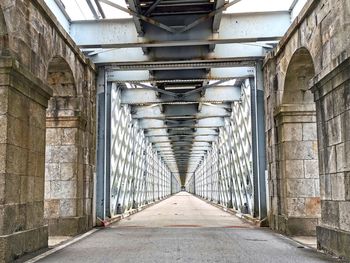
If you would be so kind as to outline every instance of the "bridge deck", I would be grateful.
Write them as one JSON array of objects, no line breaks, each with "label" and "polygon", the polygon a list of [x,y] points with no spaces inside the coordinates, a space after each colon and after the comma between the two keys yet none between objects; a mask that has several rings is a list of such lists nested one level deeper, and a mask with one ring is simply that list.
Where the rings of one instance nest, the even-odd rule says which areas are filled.
[{"label": "bridge deck", "polygon": [[170,262],[265,262],[271,263],[276,262],[334,262],[335,260],[308,248],[298,248],[298,244],[267,229],[257,228],[185,192],[182,192],[141,212],[123,220],[107,228],[93,234],[87,238],[51,255],[39,262],[81,262],[83,258],[85,262],[157,262],[161,263]]}]

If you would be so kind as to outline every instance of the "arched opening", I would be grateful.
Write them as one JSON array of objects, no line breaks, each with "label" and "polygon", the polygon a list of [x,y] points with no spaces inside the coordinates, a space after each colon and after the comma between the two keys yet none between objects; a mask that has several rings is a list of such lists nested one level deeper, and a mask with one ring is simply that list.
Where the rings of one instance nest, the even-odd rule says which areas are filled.
[{"label": "arched opening", "polygon": [[83,212],[81,211],[83,194],[79,189],[82,189],[83,180],[81,164],[83,163],[81,144],[79,101],[77,94],[75,82],[72,71],[66,61],[60,57],[56,57],[51,60],[48,67],[47,79],[48,85],[53,89],[53,96],[50,100],[46,115],[46,145],[45,176],[45,219],[49,226],[49,235],[54,236],[68,236],[78,234],[78,221]]},{"label": "arched opening", "polygon": [[291,60],[286,75],[282,103],[276,116],[276,120],[278,135],[278,166],[280,185],[280,191],[279,196],[281,205],[279,215],[278,229],[291,235],[315,235],[316,227],[320,217],[320,198],[319,183],[318,160],[317,137],[316,115],[313,95],[309,88],[309,82],[314,77],[315,73],[312,57],[307,49],[301,48],[295,52]]},{"label": "arched opening", "polygon": [[308,50],[304,48],[300,48],[302,49],[297,50],[293,56],[288,67],[285,82],[283,95],[282,102],[283,105],[310,105],[313,107],[315,107],[313,95],[309,87],[309,82],[315,75],[315,71],[313,61],[311,56]]}]

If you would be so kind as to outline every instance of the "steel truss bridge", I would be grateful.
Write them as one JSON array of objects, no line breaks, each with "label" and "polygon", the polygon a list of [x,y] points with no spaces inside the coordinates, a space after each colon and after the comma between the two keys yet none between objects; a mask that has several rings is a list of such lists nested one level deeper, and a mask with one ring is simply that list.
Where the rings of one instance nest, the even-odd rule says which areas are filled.
[{"label": "steel truss bridge", "polygon": [[[290,12],[286,11],[255,13],[223,13],[227,8],[236,4],[240,0],[127,0],[127,9],[112,0],[87,0],[96,19],[87,21],[69,21],[58,1],[54,1],[61,12],[61,25],[70,24],[67,29],[74,40],[83,51],[98,67],[98,127],[97,216],[103,219],[178,192],[183,185],[190,192],[241,212],[261,219],[265,218],[267,214],[265,168],[264,110],[262,59],[279,41],[290,25]],[[130,14],[133,18],[123,19],[105,19],[101,3]]]}]

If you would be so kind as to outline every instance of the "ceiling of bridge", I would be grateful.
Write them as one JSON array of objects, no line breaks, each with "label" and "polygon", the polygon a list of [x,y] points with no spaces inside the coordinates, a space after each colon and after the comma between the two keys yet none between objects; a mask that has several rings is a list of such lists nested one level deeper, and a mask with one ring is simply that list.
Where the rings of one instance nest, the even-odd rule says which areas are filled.
[{"label": "ceiling of bridge", "polygon": [[[139,102],[131,103],[134,117],[138,118],[147,136],[172,171],[178,172],[184,185],[186,175],[195,171],[199,163],[211,146],[212,142],[217,140],[219,126],[223,125],[223,118],[230,116],[230,102],[204,100],[207,89],[220,87],[232,89],[238,84],[239,80],[209,80],[211,64],[199,63],[186,66],[181,64],[181,62],[197,59],[202,60],[208,58],[215,45],[192,45],[190,46],[148,47],[142,51],[154,61],[159,62],[158,66],[151,69],[150,74],[153,79],[149,86],[156,88],[158,101]],[[128,7],[140,15],[153,19],[151,23],[146,19],[135,17],[134,22],[139,35],[143,36],[152,41],[171,40],[188,40],[191,34],[200,34],[205,38],[209,38],[213,32],[217,31],[220,23],[221,15],[217,10],[222,10],[239,1],[227,2],[220,0],[127,0]],[[172,68],[161,64],[162,61],[178,61],[180,65],[172,63]]]},{"label": "ceiling of bridge", "polygon": [[[118,1],[104,0],[86,0],[95,18],[106,17],[105,6],[130,15],[129,20],[111,21],[102,18],[99,23],[73,22],[70,26],[70,34],[87,55],[96,63],[108,71],[108,80],[123,83],[122,102],[131,106],[133,118],[138,120],[146,135],[167,164],[171,171],[179,174],[183,183],[187,174],[193,173],[203,158],[210,149],[213,142],[217,140],[220,127],[224,125],[224,119],[230,116],[232,103],[240,99],[240,88],[242,80],[254,76],[254,67],[282,36],[290,22],[289,13],[280,13],[269,16],[259,15],[245,15],[238,17],[223,13],[226,9],[236,5],[242,0],[122,0]],[[271,23],[275,23],[278,19],[280,25],[270,29]]]}]

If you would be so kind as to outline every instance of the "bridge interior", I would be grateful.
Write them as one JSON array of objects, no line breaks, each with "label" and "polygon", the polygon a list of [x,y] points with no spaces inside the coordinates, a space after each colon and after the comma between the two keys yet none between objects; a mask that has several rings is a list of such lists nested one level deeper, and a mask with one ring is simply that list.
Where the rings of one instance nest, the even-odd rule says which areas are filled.
[{"label": "bridge interior", "polygon": [[[230,208],[264,219],[267,215],[266,196],[264,140],[264,122],[262,57],[275,46],[290,24],[290,12],[264,13],[222,14],[225,10],[240,1],[162,1],[128,2],[128,9],[114,2],[103,0],[104,5],[132,15],[133,19],[115,22],[99,20],[93,23],[82,21],[73,22],[70,29],[79,46],[100,68],[101,86],[107,87],[101,93],[100,124],[104,126],[105,137],[99,141],[100,159],[106,153],[111,162],[98,162],[98,168],[110,171],[111,193],[108,188],[106,195],[113,198],[109,201],[102,201],[103,207],[96,207],[100,217],[115,216],[117,206],[120,213],[140,204],[146,203],[176,192],[182,187]],[[109,35],[112,27],[119,33],[127,27],[131,35],[126,39]],[[127,154],[122,156],[123,147],[131,152],[131,159],[121,168]],[[172,179],[157,178],[158,171]],[[268,25],[276,20],[280,23],[271,29]],[[101,190],[103,194],[104,181],[100,181]],[[152,176],[157,176],[152,182],[148,181]],[[100,37],[95,38],[97,31]]]},{"label": "bridge interior", "polygon": [[[350,259],[350,134],[350,42],[345,32],[350,33],[350,7],[347,0],[266,0],[266,5],[256,0],[7,0],[0,3],[0,262],[65,262],[107,262],[341,262]],[[62,240],[60,244],[48,247],[53,240]],[[299,241],[312,240],[312,246]]]}]

